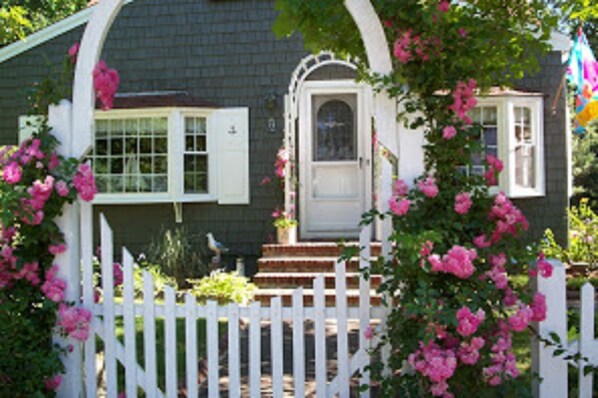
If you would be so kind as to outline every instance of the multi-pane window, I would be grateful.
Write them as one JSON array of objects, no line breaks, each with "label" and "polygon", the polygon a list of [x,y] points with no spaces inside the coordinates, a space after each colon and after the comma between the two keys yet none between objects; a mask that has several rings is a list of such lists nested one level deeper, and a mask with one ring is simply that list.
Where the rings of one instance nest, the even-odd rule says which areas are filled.
[{"label": "multi-pane window", "polygon": [[207,125],[205,117],[185,117],[185,139],[184,162],[184,193],[208,193],[208,174]]},{"label": "multi-pane window", "polygon": [[504,169],[495,188],[505,191],[510,197],[520,197],[541,196],[545,194],[543,146],[543,101],[540,95],[525,93],[515,93],[515,95],[495,96],[478,99],[478,106],[469,113],[474,122],[481,126],[481,134],[480,139],[483,149],[483,153],[474,155],[473,166],[469,172],[484,173],[483,156],[490,154],[502,160]]},{"label": "multi-pane window", "polygon": [[515,182],[517,186],[528,188],[534,188],[535,184],[534,139],[532,131],[531,111],[530,107],[514,106],[514,113],[515,155]]},{"label": "multi-pane window", "polygon": [[140,117],[136,118],[110,119],[96,120],[95,143],[91,159],[96,177],[96,181],[99,192],[104,193],[162,193],[168,191],[168,117]]},{"label": "multi-pane window", "polygon": [[473,109],[471,113],[471,117],[474,123],[478,124],[481,128],[480,135],[480,142],[482,146],[482,152],[480,153],[473,154],[472,158],[472,163],[473,163],[471,172],[478,174],[482,174],[486,171],[483,163],[486,155],[491,155],[498,158],[498,107],[489,105],[487,106],[480,106]]}]

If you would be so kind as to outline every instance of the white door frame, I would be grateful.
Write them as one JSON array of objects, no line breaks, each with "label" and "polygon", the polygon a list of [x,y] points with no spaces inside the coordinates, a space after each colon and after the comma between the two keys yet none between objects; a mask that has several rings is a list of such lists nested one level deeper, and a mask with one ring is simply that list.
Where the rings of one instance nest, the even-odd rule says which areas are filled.
[{"label": "white door frame", "polygon": [[372,147],[371,143],[372,131],[372,95],[371,88],[365,84],[356,82],[352,80],[328,80],[324,81],[307,81],[302,84],[299,91],[299,123],[298,136],[299,146],[298,150],[299,158],[298,166],[299,170],[299,217],[300,235],[301,239],[324,238],[357,238],[361,227],[355,225],[355,231],[334,230],[328,231],[310,231],[308,223],[309,210],[308,203],[309,182],[307,176],[310,167],[310,163],[313,121],[312,123],[312,95],[357,94],[357,130],[358,162],[362,163],[360,180],[361,190],[362,213],[370,209],[372,205]]}]

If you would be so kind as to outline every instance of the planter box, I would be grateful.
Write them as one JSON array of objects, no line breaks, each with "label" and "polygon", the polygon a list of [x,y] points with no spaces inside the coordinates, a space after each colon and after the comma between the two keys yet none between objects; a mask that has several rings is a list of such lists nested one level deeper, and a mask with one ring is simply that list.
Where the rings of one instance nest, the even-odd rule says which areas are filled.
[{"label": "planter box", "polygon": [[297,226],[287,228],[277,228],[277,243],[285,245],[293,245],[297,243]]}]

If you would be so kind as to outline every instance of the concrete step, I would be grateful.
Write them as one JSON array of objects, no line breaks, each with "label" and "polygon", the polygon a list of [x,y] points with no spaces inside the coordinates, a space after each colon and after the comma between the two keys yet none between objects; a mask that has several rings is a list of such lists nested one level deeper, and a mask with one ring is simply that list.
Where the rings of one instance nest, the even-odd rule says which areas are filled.
[{"label": "concrete step", "polygon": [[[301,286],[305,288],[312,288],[314,279],[322,273],[310,272],[260,272],[253,277],[253,283],[262,288],[295,288]],[[349,272],[347,275],[347,288],[359,289],[359,278],[360,274],[356,272]],[[326,288],[334,289],[335,285],[335,273],[323,273]],[[381,276],[377,275],[373,275],[370,279],[372,289],[376,289],[380,284],[382,280]]]},{"label": "concrete step", "polygon": [[[334,242],[300,242],[293,245],[268,244],[262,245],[262,253],[263,257],[333,257],[337,258],[343,253],[343,247]],[[371,243],[371,256],[377,256],[380,254],[381,245],[378,241]],[[360,245],[356,242],[347,242],[345,245],[349,247],[357,247]]]},{"label": "concrete step", "polygon": [[[270,304],[270,300],[275,297],[281,297],[283,306],[292,306],[292,294],[295,289],[288,289],[280,288],[278,289],[259,289],[256,293],[254,297],[256,301],[260,301],[262,305],[267,306]],[[359,291],[354,289],[347,289],[347,302],[349,307],[358,307],[360,298]],[[326,306],[335,306],[336,302],[336,293],[334,289],[325,289],[325,302]],[[314,303],[313,289],[304,289],[304,306],[312,307]],[[371,290],[370,305],[373,306],[381,306],[381,297],[376,294],[375,290]]]},{"label": "concrete step", "polygon": [[[321,273],[334,272],[337,257],[263,257],[258,260],[258,273],[265,272],[271,273],[276,272],[280,273],[295,272]],[[346,268],[347,272],[359,272],[359,261],[355,259],[346,263]]]}]

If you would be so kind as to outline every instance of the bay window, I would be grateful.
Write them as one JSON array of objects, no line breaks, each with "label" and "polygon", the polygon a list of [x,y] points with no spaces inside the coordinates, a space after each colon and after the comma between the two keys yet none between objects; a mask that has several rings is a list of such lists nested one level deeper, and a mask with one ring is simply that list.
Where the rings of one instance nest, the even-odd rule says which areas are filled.
[{"label": "bay window", "polygon": [[504,162],[504,169],[499,178],[498,186],[491,187],[491,191],[503,191],[512,198],[545,196],[544,160],[543,155],[543,98],[539,95],[526,93],[516,95],[494,96],[478,98],[478,106],[471,111],[472,120],[481,126],[481,140],[485,153],[474,156],[472,172],[484,173],[481,157],[490,154],[496,156]]},{"label": "bay window", "polygon": [[90,158],[95,174],[98,193],[94,202],[99,204],[181,202],[217,202],[223,204],[244,204],[249,202],[248,149],[248,108],[218,109],[196,108],[149,108],[145,109],[118,109],[107,112],[96,112],[94,143]]}]

